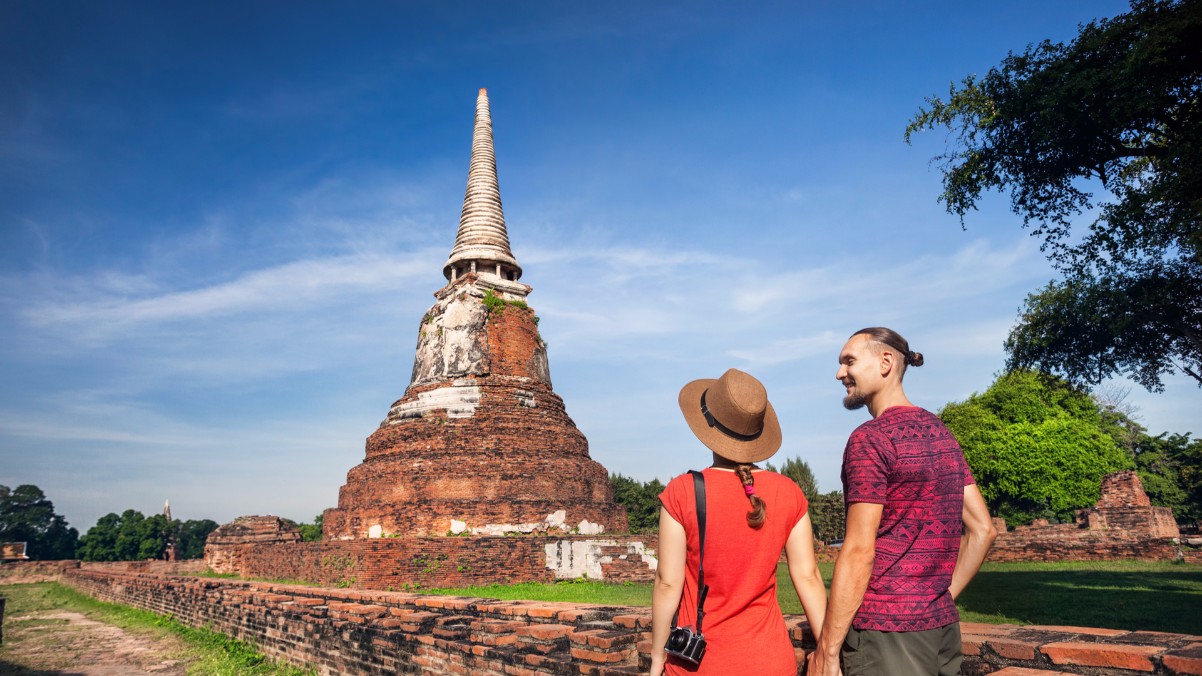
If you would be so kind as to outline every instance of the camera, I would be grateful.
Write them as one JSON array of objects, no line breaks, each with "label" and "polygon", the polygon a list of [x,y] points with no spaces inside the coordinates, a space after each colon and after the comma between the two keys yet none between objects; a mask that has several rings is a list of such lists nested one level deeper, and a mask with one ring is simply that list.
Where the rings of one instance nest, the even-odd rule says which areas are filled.
[{"label": "camera", "polygon": [[700,633],[695,633],[692,627],[677,627],[672,629],[667,641],[666,648],[667,654],[678,658],[694,665],[699,665],[706,651],[706,638]]}]

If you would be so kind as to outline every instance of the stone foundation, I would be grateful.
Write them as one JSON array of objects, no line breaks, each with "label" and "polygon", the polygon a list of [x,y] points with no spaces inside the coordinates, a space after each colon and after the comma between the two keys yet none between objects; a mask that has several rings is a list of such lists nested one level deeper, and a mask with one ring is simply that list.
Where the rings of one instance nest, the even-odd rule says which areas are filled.
[{"label": "stone foundation", "polygon": [[[155,576],[76,569],[64,572],[63,583],[95,598],[166,614],[189,626],[203,626],[254,644],[269,657],[301,666],[316,666],[321,674],[383,674],[408,673],[534,676],[546,674],[635,675],[649,667],[650,609],[434,596],[405,593],[342,590],[215,579]],[[1068,627],[1042,627],[962,623],[965,675],[1048,676],[1059,674],[1110,676],[1138,673],[1165,675],[1202,675],[1202,637],[1166,633]],[[786,616],[786,623],[799,658],[815,645],[803,616]]]},{"label": "stone foundation", "polygon": [[503,583],[538,582],[584,578],[615,582],[652,580],[656,562],[654,555],[655,540],[641,536],[511,537],[417,537],[285,543],[249,543],[205,548],[210,567],[217,573],[233,573],[242,577],[287,580],[360,589],[389,590],[454,587]]}]

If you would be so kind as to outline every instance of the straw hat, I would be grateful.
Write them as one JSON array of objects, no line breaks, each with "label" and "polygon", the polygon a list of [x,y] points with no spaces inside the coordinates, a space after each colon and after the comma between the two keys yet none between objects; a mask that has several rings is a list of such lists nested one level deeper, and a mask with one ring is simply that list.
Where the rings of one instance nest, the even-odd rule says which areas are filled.
[{"label": "straw hat", "polygon": [[718,455],[738,463],[755,463],[771,457],[781,446],[781,433],[778,420],[764,387],[755,377],[736,369],[729,369],[718,379],[700,379],[689,383],[680,391],[679,404],[686,421],[699,440]]}]

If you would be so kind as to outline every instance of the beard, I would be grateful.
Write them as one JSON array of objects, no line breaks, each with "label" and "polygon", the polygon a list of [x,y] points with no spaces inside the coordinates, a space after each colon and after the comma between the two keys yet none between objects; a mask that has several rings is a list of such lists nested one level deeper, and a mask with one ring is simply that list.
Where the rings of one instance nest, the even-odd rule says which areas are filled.
[{"label": "beard", "polygon": [[843,402],[843,406],[848,410],[857,410],[866,406],[866,400],[862,395],[853,392],[844,397]]}]

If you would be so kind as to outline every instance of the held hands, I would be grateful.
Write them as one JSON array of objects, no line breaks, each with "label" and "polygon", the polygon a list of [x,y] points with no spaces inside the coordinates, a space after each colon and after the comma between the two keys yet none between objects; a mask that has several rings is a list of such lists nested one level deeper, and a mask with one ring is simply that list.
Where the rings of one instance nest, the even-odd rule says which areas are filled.
[{"label": "held hands", "polygon": [[827,656],[819,650],[809,653],[806,657],[807,663],[806,676],[842,676],[838,657],[837,653],[833,658]]},{"label": "held hands", "polygon": [[662,652],[656,653],[653,651],[651,658],[651,662],[648,674],[651,676],[662,676],[665,670],[666,660],[666,653]]}]

